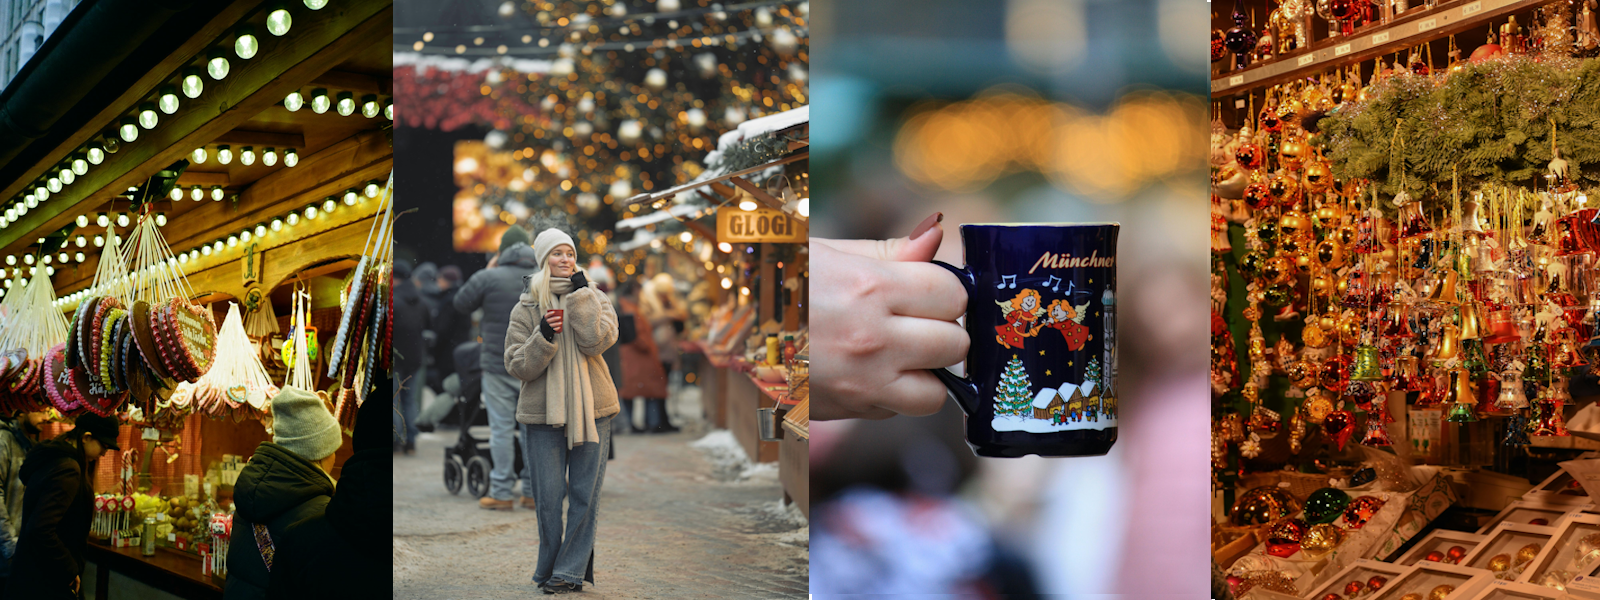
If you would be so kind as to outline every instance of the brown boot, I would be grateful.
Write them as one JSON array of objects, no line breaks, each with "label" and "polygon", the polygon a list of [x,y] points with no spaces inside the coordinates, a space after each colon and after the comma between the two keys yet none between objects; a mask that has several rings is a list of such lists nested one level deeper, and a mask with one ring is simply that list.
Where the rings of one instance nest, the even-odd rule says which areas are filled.
[{"label": "brown boot", "polygon": [[488,495],[479,499],[479,504],[480,508],[488,510],[496,510],[509,511],[513,510],[514,504],[512,500],[496,500]]},{"label": "brown boot", "polygon": [[535,501],[531,497],[523,496],[520,501],[521,506],[526,509],[531,510],[535,510],[536,508]]}]

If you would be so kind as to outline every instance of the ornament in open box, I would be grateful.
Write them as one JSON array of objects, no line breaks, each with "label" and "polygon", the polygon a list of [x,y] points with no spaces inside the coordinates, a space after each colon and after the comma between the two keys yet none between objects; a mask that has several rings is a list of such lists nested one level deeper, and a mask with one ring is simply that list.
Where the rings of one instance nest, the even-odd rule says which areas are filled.
[{"label": "ornament in open box", "polygon": [[1402,566],[1371,560],[1361,559],[1329,577],[1319,578],[1319,582],[1306,598],[1319,599],[1327,598],[1331,593],[1342,600],[1371,596],[1385,588],[1389,583],[1412,571],[1415,567]]},{"label": "ornament in open box", "polygon": [[1594,571],[1600,564],[1600,515],[1590,514],[1579,514],[1571,516],[1562,522],[1550,540],[1517,581],[1525,582],[1562,590],[1574,577]]},{"label": "ornament in open box", "polygon": [[1482,534],[1440,529],[1431,532],[1393,562],[1400,565],[1409,566],[1422,561],[1451,564],[1459,564],[1486,536]]},{"label": "ornament in open box", "polygon": [[1478,529],[1477,533],[1485,534],[1502,524],[1520,524],[1540,526],[1555,526],[1563,519],[1579,512],[1584,506],[1553,503],[1540,500],[1516,500],[1508,504],[1493,518]]},{"label": "ornament in open box", "polygon": [[1516,580],[1532,565],[1533,561],[1549,542],[1557,530],[1553,527],[1502,523],[1487,534],[1484,540],[1463,559],[1461,566],[1489,571],[1495,579]]},{"label": "ornament in open box", "polygon": [[1484,571],[1460,566],[1426,561],[1413,566],[1410,571],[1389,581],[1385,588],[1370,596],[1371,600],[1464,600],[1491,583],[1493,579]]}]

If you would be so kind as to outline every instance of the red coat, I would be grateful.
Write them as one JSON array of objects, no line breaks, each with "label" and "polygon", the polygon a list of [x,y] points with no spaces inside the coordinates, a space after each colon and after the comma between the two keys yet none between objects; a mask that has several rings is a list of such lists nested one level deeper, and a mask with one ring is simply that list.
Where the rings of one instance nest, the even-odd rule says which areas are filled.
[{"label": "red coat", "polygon": [[1075,351],[1080,350],[1089,337],[1090,333],[1088,327],[1070,320],[1049,323],[1047,326],[1058,330],[1066,341],[1070,350]]},{"label": "red coat", "polygon": [[1014,310],[1006,316],[1008,322],[1004,325],[996,326],[997,334],[997,339],[1002,345],[1015,348],[1022,348],[1026,337],[1031,336],[1035,331],[1030,331],[1030,325],[1037,318],[1032,314],[1022,310]]},{"label": "red coat", "polygon": [[623,370],[623,385],[618,390],[618,399],[629,399],[638,397],[651,398],[666,398],[668,394],[667,378],[658,354],[656,343],[651,333],[650,323],[640,312],[636,303],[623,299],[619,303],[623,311],[633,315],[636,331],[640,332],[633,341],[627,344],[619,344]]}]

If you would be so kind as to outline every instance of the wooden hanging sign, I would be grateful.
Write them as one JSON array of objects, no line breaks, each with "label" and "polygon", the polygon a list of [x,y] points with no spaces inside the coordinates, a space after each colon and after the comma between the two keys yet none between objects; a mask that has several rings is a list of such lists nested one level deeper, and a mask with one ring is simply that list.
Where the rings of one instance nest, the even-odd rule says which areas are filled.
[{"label": "wooden hanging sign", "polygon": [[717,210],[717,241],[731,243],[807,243],[809,238],[808,222],[794,217],[780,210],[761,207],[748,211],[735,207],[722,207]]}]

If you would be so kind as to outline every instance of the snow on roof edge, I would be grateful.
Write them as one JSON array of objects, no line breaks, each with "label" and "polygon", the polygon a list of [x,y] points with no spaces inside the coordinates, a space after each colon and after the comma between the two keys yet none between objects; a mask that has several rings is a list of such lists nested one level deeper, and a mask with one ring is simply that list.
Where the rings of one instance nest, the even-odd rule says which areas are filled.
[{"label": "snow on roof edge", "polygon": [[551,71],[552,61],[547,60],[521,59],[506,57],[484,58],[473,60],[468,59],[410,52],[411,53],[394,53],[393,58],[393,66],[412,66],[419,69],[428,68],[452,72],[480,73],[496,67],[509,68],[520,73],[547,73]]}]

